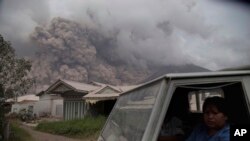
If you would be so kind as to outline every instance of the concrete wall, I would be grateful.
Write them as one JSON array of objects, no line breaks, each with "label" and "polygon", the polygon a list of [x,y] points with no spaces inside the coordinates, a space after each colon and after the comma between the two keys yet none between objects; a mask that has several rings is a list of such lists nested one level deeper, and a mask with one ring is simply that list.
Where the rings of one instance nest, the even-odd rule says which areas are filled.
[{"label": "concrete wall", "polygon": [[63,115],[63,99],[55,99],[54,101],[53,99],[52,106],[52,116],[55,117],[61,117],[62,119]]},{"label": "concrete wall", "polygon": [[37,116],[42,116],[51,115],[51,105],[52,101],[50,100],[41,100],[37,102],[34,107],[34,114],[35,112]]},{"label": "concrete wall", "polygon": [[39,116],[46,116],[59,117],[63,117],[63,100],[60,96],[56,95],[53,95],[45,94],[41,96],[40,95],[40,99],[35,105],[34,110],[38,117]]},{"label": "concrete wall", "polygon": [[19,113],[21,111],[19,110],[26,109],[26,112],[28,110],[29,106],[33,106],[33,114],[34,112],[34,108],[36,104],[36,102],[31,102],[27,103],[17,103],[13,104],[11,108],[11,112]]}]

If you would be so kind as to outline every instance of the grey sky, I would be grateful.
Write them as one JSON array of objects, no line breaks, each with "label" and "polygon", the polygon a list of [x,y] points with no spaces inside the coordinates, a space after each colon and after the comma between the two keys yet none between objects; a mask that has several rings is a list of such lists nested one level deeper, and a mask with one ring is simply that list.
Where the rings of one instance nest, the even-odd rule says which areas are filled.
[{"label": "grey sky", "polygon": [[0,32],[7,40],[11,41],[18,54],[28,56],[33,54],[36,48],[30,41],[29,36],[36,26],[49,24],[50,20],[55,17],[63,17],[97,29],[103,34],[108,37],[115,38],[118,44],[119,55],[125,59],[135,62],[141,62],[149,60],[155,63],[162,64],[177,64],[193,63],[211,69],[219,69],[221,68],[249,64],[250,56],[250,43],[249,39],[250,31],[249,24],[250,26],[250,6],[232,3],[218,2],[215,0],[130,0],[123,1],[111,0],[45,0],[41,1],[37,0],[3,0],[0,4]]}]

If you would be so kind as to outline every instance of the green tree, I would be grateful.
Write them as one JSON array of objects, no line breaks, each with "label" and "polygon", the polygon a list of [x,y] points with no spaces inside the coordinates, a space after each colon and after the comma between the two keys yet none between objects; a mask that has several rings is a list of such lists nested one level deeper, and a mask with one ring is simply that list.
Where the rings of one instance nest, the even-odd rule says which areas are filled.
[{"label": "green tree", "polygon": [[34,80],[30,77],[28,77],[28,74],[31,69],[31,62],[22,58],[18,58],[15,53],[15,50],[12,48],[10,43],[4,40],[4,39],[0,34],[0,84],[2,84],[3,90],[3,94],[4,98],[7,98],[21,95],[26,93],[28,89],[32,86]]},{"label": "green tree", "polygon": [[31,63],[23,58],[18,58],[15,53],[15,50],[12,48],[10,43],[4,40],[4,39],[0,34],[0,140],[4,139],[3,138],[4,125],[5,119],[4,115],[5,111],[4,106],[5,100],[6,98],[15,97],[15,98],[20,95],[25,94],[30,87],[31,87],[33,83],[33,79],[30,77],[28,77],[28,74],[31,69]]}]

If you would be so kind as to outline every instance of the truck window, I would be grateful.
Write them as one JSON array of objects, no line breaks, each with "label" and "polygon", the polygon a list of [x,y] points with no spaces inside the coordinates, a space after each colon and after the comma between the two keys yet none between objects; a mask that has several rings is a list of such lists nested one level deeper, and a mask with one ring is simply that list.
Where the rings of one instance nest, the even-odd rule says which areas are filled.
[{"label": "truck window", "polygon": [[140,88],[129,93],[123,95],[118,99],[116,104],[111,113],[105,126],[101,135],[105,141],[116,141],[120,140],[125,141],[141,141],[150,117],[159,89],[161,85],[161,82],[157,82],[152,85],[147,86],[143,88]]},{"label": "truck window", "polygon": [[189,103],[190,111],[193,112],[197,112],[202,113],[202,106],[204,102],[204,101],[207,97],[211,97],[215,96],[224,97],[224,93],[222,89],[221,88],[217,88],[217,89],[206,90],[202,90],[190,91],[188,94],[189,99]]},{"label": "truck window", "polygon": [[[224,97],[228,104],[229,114],[229,124],[249,124],[250,122],[249,110],[248,108],[246,95],[241,82],[226,82],[224,83],[220,83],[204,84],[194,85],[180,86],[176,88],[171,99],[170,104],[166,112],[165,120],[163,121],[162,128],[160,132],[158,136],[158,141],[166,140],[165,141],[171,140],[175,140],[182,141],[186,139],[196,126],[197,124],[201,123],[203,119],[202,110],[203,103],[206,98],[216,96]],[[175,120],[175,125],[168,126],[167,130],[163,129],[166,124],[168,124],[169,119],[174,118],[172,117],[177,117],[181,121],[181,125],[180,122]],[[182,131],[183,133],[182,138],[178,138]],[[161,132],[166,132],[163,136]],[[175,128],[177,129],[171,129],[168,127]]]},{"label": "truck window", "polygon": [[160,132],[158,136],[158,141],[183,141],[183,140],[185,136],[185,121],[188,117],[189,109],[189,104],[188,97],[187,93],[188,93],[187,89],[183,88],[177,88],[174,93],[172,97],[169,105],[163,122],[161,128]]}]

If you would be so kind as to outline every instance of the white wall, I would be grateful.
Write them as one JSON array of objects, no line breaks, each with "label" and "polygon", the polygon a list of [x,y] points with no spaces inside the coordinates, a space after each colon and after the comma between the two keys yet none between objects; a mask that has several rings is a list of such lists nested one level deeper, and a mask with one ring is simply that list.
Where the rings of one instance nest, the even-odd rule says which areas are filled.
[{"label": "white wall", "polygon": [[63,99],[56,99],[58,100],[53,100],[52,105],[52,116],[57,117],[63,117]]},{"label": "white wall", "polygon": [[[35,104],[34,110],[37,115],[38,116],[42,116],[46,114],[47,114],[54,117],[63,117],[63,101],[62,97],[61,97],[57,95],[54,95],[44,94],[40,96],[40,100]],[[59,110],[61,111],[58,111]]]},{"label": "white wall", "polygon": [[28,103],[17,103],[13,104],[11,108],[11,112],[19,113],[20,111],[20,110],[24,109],[28,110],[29,105],[30,106],[33,106],[33,112],[34,114],[34,109],[36,102],[30,102]]},{"label": "white wall", "polygon": [[40,100],[35,104],[34,109],[34,114],[35,112],[37,116],[42,116],[46,114],[49,114],[50,116],[51,112],[51,100]]}]

